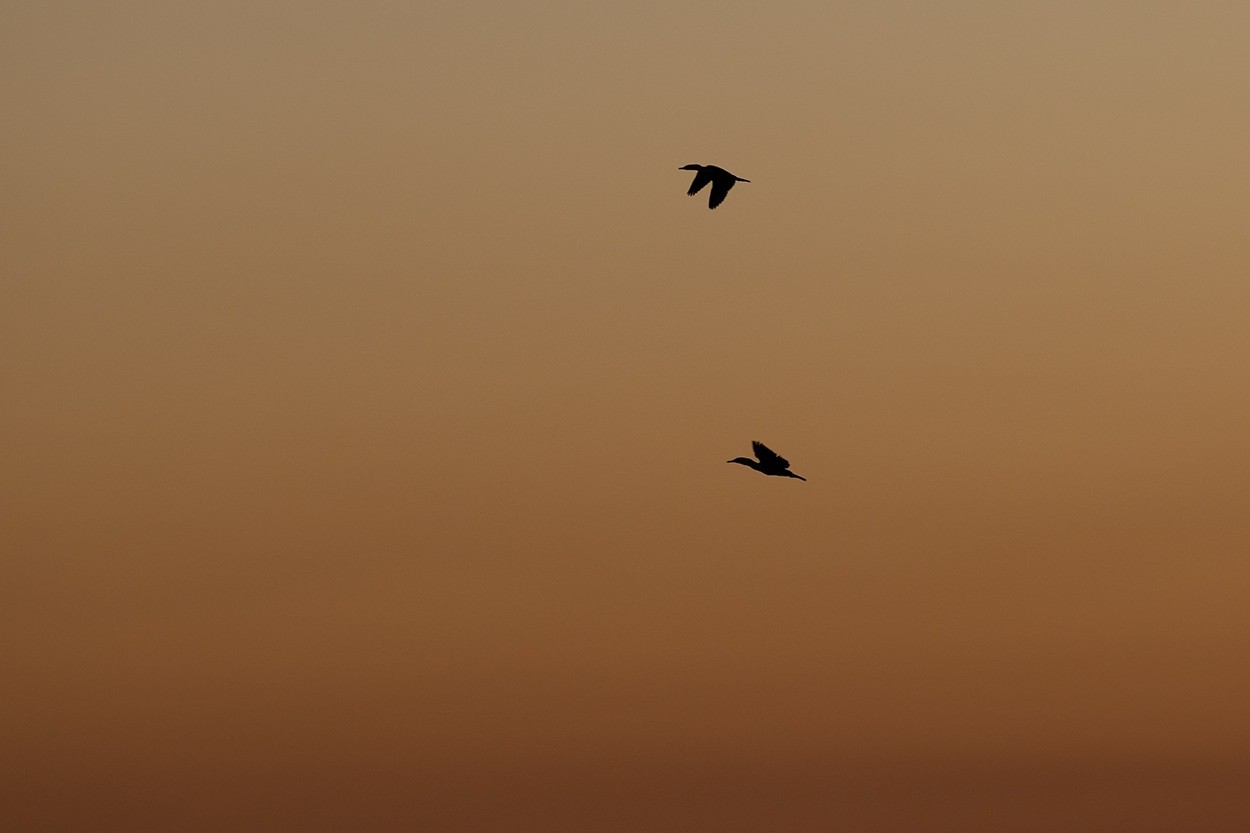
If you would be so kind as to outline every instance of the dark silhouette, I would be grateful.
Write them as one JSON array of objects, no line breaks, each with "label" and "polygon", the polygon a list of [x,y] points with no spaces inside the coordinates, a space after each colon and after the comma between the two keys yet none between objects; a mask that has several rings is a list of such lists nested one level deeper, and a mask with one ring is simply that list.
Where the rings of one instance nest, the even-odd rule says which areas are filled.
[{"label": "dark silhouette", "polygon": [[706,166],[695,164],[689,164],[678,169],[698,171],[688,191],[688,195],[693,196],[707,185],[712,184],[709,201],[709,209],[715,209],[720,205],[736,182],[750,182],[750,180],[740,178],[717,166]]},{"label": "dark silhouette", "polygon": [[791,477],[806,481],[806,478],[789,471],[790,463],[784,458],[774,452],[758,441],[753,441],[752,446],[758,461],[740,456],[726,462],[739,463],[767,475]]}]

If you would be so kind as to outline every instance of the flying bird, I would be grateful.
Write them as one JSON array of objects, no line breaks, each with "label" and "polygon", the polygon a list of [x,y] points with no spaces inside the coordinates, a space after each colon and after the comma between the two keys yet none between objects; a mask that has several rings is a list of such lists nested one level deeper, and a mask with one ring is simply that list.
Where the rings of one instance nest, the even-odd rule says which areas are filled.
[{"label": "flying bird", "polygon": [[723,202],[731,188],[738,182],[750,182],[750,180],[740,178],[717,166],[705,166],[697,164],[688,164],[678,169],[698,171],[688,191],[688,195],[693,196],[710,183],[712,185],[709,201],[709,209],[715,209]]},{"label": "flying bird", "polygon": [[753,440],[752,445],[758,461],[744,457],[738,457],[726,462],[742,464],[766,475],[790,477],[806,481],[806,478],[789,471],[790,462],[777,454],[760,442]]}]

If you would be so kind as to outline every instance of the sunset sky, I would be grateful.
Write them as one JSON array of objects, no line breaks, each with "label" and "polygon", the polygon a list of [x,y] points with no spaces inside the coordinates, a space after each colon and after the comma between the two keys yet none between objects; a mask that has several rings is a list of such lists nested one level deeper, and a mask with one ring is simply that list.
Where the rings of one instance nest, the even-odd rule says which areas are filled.
[{"label": "sunset sky", "polygon": [[[816,0],[788,3],[225,0],[209,3],[16,1],[0,10],[2,361],[0,501],[0,829],[8,831],[715,833],[1245,833],[1250,813],[1250,4],[1233,2]],[[746,179],[715,212],[686,194],[689,163],[718,164]],[[726,465],[755,439],[786,455],[806,483]]]}]

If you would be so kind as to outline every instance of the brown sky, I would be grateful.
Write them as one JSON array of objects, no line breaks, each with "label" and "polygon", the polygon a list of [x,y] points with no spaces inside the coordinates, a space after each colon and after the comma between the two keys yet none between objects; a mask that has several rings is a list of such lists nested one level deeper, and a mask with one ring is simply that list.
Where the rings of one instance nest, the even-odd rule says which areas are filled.
[{"label": "brown sky", "polygon": [[[74,3],[45,0],[0,10],[2,352],[0,630],[0,827],[23,831],[1021,831],[1234,833],[1250,827],[1250,119],[1250,5],[1217,2],[669,3],[354,2]],[[747,179],[715,213],[685,195],[688,162],[721,164]],[[755,438],[775,446],[809,482],[764,477],[726,462]]]}]

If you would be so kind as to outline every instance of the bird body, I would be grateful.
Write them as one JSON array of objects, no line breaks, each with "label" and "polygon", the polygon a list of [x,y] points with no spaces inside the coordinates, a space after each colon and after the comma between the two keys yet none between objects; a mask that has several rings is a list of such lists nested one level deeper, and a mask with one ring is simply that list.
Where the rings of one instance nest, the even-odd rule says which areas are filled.
[{"label": "bird body", "polygon": [[767,475],[790,477],[806,481],[806,478],[789,471],[790,462],[777,454],[760,442],[752,441],[753,450],[758,460],[742,457],[732,459],[726,462],[742,464]]},{"label": "bird body", "polygon": [[678,169],[698,171],[688,191],[688,195],[693,196],[710,183],[712,187],[710,192],[709,203],[709,209],[715,209],[723,202],[729,191],[737,182],[751,182],[736,176],[720,167],[709,165],[689,164]]}]

